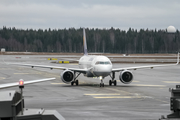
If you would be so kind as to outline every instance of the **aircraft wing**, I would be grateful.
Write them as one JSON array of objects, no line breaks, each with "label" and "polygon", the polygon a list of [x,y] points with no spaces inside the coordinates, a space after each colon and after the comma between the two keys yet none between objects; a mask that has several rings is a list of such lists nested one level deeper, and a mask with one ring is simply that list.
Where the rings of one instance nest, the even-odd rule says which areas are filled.
[{"label": "aircraft wing", "polygon": [[59,69],[64,70],[68,68],[64,67],[52,66],[45,65],[41,65],[29,64],[15,63],[6,63],[6,64],[10,65],[8,64],[13,65],[26,66],[32,67],[32,68],[36,67],[45,68],[55,69]]},{"label": "aircraft wing", "polygon": [[117,72],[125,70],[134,70],[146,68],[150,68],[153,69],[155,67],[162,67],[169,66],[178,65],[176,64],[166,64],[162,65],[156,65],[142,66],[132,67],[118,68],[112,69],[112,72]]},{"label": "aircraft wing", "polygon": [[40,65],[30,64],[13,63],[5,63],[7,64],[16,65],[25,66],[29,66],[33,68],[36,67],[44,68],[48,68],[52,70],[53,69],[68,70],[66,69],[71,70],[77,72],[85,73],[89,70],[87,69],[83,69],[75,68],[71,68],[56,66]]},{"label": "aircraft wing", "polygon": [[[41,79],[28,81],[24,81],[24,85],[28,84],[32,84],[35,83],[49,81],[57,79],[55,78],[47,78],[45,79]],[[0,89],[6,88],[10,87],[19,86],[19,82],[16,82],[14,83],[0,84]]]},{"label": "aircraft wing", "polygon": [[159,67],[172,66],[180,64],[179,63],[179,52],[177,58],[177,63],[175,64],[168,64],[154,65],[142,66],[132,67],[118,68],[112,69],[112,72],[117,72],[127,70],[133,70],[147,68],[151,68],[151,69],[155,67]]}]

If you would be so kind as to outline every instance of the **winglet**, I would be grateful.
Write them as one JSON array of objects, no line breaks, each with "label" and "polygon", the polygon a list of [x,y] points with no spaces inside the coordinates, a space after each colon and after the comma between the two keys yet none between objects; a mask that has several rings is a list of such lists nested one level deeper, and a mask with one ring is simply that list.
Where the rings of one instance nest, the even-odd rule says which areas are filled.
[{"label": "winglet", "polygon": [[84,51],[84,55],[88,55],[87,50],[86,37],[85,28],[83,28],[83,43]]},{"label": "winglet", "polygon": [[178,51],[177,62],[176,64],[178,65],[179,63],[179,53]]}]

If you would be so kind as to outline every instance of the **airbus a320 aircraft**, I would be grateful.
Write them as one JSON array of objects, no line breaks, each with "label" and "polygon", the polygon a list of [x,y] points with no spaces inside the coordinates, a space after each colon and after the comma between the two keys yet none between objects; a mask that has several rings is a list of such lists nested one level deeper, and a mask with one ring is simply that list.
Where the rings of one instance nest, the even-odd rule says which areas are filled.
[{"label": "airbus a320 aircraft", "polygon": [[103,79],[108,76],[112,77],[110,81],[109,79],[109,83],[110,87],[113,83],[115,87],[117,84],[116,80],[115,79],[115,74],[116,72],[120,72],[119,78],[122,83],[127,84],[131,83],[133,79],[133,75],[131,71],[129,70],[133,70],[147,68],[151,68],[151,69],[155,67],[171,66],[176,65],[179,63],[179,54],[178,52],[177,63],[175,64],[167,64],[143,66],[132,67],[120,68],[113,68],[110,59],[105,56],[88,55],[87,50],[86,37],[85,30],[83,27],[83,37],[84,55],[79,60],[79,68],[71,68],[55,66],[39,65],[28,64],[10,63],[13,64],[27,66],[31,66],[32,68],[37,67],[55,69],[59,69],[64,71],[61,74],[61,80],[65,83],[71,83],[71,85],[75,84],[77,85],[79,84],[77,78],[80,74],[84,74],[84,76],[89,77],[99,77],[101,81],[100,86],[100,87],[104,87]]}]

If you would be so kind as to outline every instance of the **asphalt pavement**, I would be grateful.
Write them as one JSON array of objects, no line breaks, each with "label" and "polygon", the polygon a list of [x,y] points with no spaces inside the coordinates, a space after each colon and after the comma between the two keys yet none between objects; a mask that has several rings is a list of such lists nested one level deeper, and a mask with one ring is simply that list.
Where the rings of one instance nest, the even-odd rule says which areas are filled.
[{"label": "asphalt pavement", "polygon": [[[109,86],[108,84],[111,77],[107,77],[104,79],[105,87],[99,87],[100,80],[97,78],[87,78],[82,75],[78,77],[79,82],[79,86],[72,86],[69,84],[65,84],[60,80],[60,76],[61,70],[53,70],[41,68],[34,68],[11,65],[7,65],[2,61],[8,62],[29,63],[61,66],[70,67],[75,67],[79,68],[77,64],[61,64],[51,63],[51,61],[48,61],[46,57],[35,55],[27,56],[29,55],[16,56],[18,55],[0,55],[0,84],[1,84],[19,81],[19,79],[29,80],[47,78],[56,77],[56,80],[36,84],[26,85],[24,89],[25,105],[26,108],[37,108],[54,109],[58,111],[66,120],[155,120],[159,119],[163,115],[167,115],[171,113],[170,108],[170,99],[171,93],[169,92],[169,88],[175,88],[175,85],[180,84],[180,66],[159,67],[152,69],[141,69],[132,71],[134,76],[134,81],[130,84],[124,84],[119,81],[119,72],[116,73],[117,86]],[[122,63],[120,64],[113,64],[114,68],[133,66],[150,65],[148,64]],[[8,90],[15,90],[19,91],[19,87],[12,87],[14,88],[1,89],[1,91]]]}]

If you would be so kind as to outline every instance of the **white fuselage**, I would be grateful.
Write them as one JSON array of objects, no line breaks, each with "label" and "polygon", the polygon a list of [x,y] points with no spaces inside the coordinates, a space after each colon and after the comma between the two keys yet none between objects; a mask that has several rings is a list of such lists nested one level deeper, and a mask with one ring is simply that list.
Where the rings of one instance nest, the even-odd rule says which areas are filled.
[{"label": "white fuselage", "polygon": [[85,55],[81,57],[79,61],[79,67],[82,69],[88,69],[88,71],[86,75],[88,77],[101,77],[99,76],[105,77],[109,75],[110,75],[110,74],[112,71],[112,64],[110,60],[105,56]]}]

